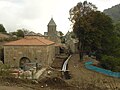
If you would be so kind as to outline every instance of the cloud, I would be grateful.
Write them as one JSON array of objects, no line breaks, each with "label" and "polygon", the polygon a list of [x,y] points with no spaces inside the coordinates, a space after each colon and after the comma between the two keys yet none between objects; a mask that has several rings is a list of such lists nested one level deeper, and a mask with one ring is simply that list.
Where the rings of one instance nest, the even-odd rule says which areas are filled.
[{"label": "cloud", "polygon": [[[42,33],[47,31],[47,25],[51,17],[53,17],[57,25],[57,30],[61,30],[64,34],[65,33],[71,28],[70,25],[70,21],[68,20],[69,14],[69,9],[76,5],[79,1],[79,0],[0,0],[0,23],[3,24],[8,32],[13,31],[14,31],[20,28],[24,28],[38,32]],[[88,1],[93,3],[100,8],[97,9],[104,10],[102,9],[110,7],[120,2],[120,0],[115,0],[113,3],[112,0],[88,0]],[[84,1],[85,0],[80,0],[82,1]]]},{"label": "cloud", "polygon": [[23,5],[22,6],[21,10],[19,12],[19,17],[21,17],[27,19],[35,19],[39,17],[41,13],[40,14],[41,9],[41,5],[39,1],[40,0],[33,0],[35,1],[31,0],[25,0]]},{"label": "cloud", "polygon": [[25,1],[21,0],[0,0],[0,23],[2,23],[5,27],[7,31],[14,31],[19,28],[26,28],[31,29],[35,27],[36,22],[35,20],[39,18],[40,14],[40,8],[38,6],[39,3],[37,1],[39,0],[36,0],[36,2],[32,2],[33,0],[30,3],[29,0],[23,0]]}]

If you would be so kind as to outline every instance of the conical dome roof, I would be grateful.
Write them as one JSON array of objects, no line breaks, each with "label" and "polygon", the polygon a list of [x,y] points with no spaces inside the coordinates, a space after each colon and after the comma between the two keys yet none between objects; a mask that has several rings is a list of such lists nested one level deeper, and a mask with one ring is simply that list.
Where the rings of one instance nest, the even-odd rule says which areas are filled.
[{"label": "conical dome roof", "polygon": [[53,19],[52,17],[50,21],[48,24],[48,26],[56,26],[56,24]]}]

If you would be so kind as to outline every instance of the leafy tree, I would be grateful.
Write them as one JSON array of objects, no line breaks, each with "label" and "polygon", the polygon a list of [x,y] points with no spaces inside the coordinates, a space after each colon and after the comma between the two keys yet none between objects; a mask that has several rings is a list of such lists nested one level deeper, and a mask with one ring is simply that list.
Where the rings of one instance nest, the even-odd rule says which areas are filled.
[{"label": "leafy tree", "polygon": [[73,30],[74,32],[77,36],[79,40],[79,51],[81,51],[80,54],[80,58],[82,61],[83,57],[83,50],[96,51],[100,50],[105,51],[107,52],[106,48],[108,45],[110,46],[109,49],[111,49],[111,46],[109,44],[111,44],[111,40],[114,38],[110,36],[113,36],[113,28],[115,27],[113,27],[111,18],[106,15],[105,14],[98,11],[97,10],[96,6],[91,3],[89,3],[86,1],[82,2],[84,3],[79,3],[74,7],[70,9],[70,20],[73,24]]},{"label": "leafy tree", "polygon": [[18,29],[17,32],[16,36],[17,34],[17,37],[24,37],[24,32],[20,29]]},{"label": "leafy tree", "polygon": [[90,23],[89,24],[88,19],[90,18],[86,17],[90,12],[95,11],[96,11],[97,8],[92,3],[88,3],[87,1],[82,2],[84,3],[80,2],[77,4],[77,5],[70,9],[69,14],[70,12],[70,19],[69,17],[70,20],[73,24],[73,30],[77,37],[78,37],[79,41],[79,51],[81,51],[80,54],[80,58],[82,61],[83,57],[83,53],[82,52],[84,48],[85,40],[85,33],[90,30],[91,26],[89,29]]},{"label": "leafy tree", "polygon": [[107,55],[103,55],[102,58],[101,62],[101,66],[102,66],[106,69],[112,70],[113,71],[120,72],[120,58],[116,58],[112,56]]},{"label": "leafy tree", "polygon": [[17,35],[17,32],[10,32],[10,35]]},{"label": "leafy tree", "polygon": [[61,43],[65,43],[65,37],[62,35],[64,35],[63,32],[59,31],[58,31],[61,41]]},{"label": "leafy tree", "polygon": [[29,33],[32,32],[26,29],[22,28],[23,29],[18,29],[17,31],[13,32],[11,32],[12,35],[16,35],[18,37],[24,37],[24,35]]},{"label": "leafy tree", "polygon": [[64,34],[62,33],[64,32],[59,31],[58,31],[60,35],[61,38]]},{"label": "leafy tree", "polygon": [[100,62],[103,67],[107,69],[109,69],[113,71],[119,71],[120,69],[120,30],[119,23],[118,23],[113,26],[113,22],[111,18],[103,13],[99,11],[97,11],[95,5],[92,4],[87,2],[87,1],[82,2],[84,3],[79,3],[74,7],[70,9],[70,20],[73,24],[73,30],[77,37],[78,37],[79,41],[79,51],[81,51],[80,54],[80,60],[84,59],[83,58],[83,50],[96,51],[96,57],[100,59]]},{"label": "leafy tree", "polygon": [[6,31],[3,25],[1,23],[0,26],[0,32],[2,33],[6,33]]},{"label": "leafy tree", "polygon": [[120,36],[119,38],[118,33],[115,32],[113,36],[112,34],[110,38],[109,36],[109,40],[106,44],[105,42],[103,46],[104,52],[103,50],[101,57],[102,55],[101,61],[100,59],[100,63],[102,67],[113,71],[120,72]]},{"label": "leafy tree", "polygon": [[21,29],[23,31],[24,35],[30,33],[31,31],[27,29],[23,29],[25,28]]},{"label": "leafy tree", "polygon": [[120,37],[120,22],[118,22],[114,24],[115,30],[116,35],[119,37]]}]

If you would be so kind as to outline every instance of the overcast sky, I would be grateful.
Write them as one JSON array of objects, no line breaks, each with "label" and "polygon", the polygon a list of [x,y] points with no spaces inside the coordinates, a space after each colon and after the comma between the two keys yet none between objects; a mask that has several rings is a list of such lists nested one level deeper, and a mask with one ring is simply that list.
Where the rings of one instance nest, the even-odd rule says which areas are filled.
[{"label": "overcast sky", "polygon": [[[65,33],[71,28],[70,25],[70,21],[68,20],[69,16],[69,10],[79,2],[83,2],[85,0],[0,0],[0,23],[4,25],[4,26],[8,32],[16,31],[17,29],[24,28],[33,31],[37,33],[42,33],[42,34],[47,31],[47,25],[51,18],[52,16],[57,25],[57,30],[62,32]],[[103,10],[111,7],[115,5],[120,3],[120,0],[87,0],[88,2],[92,2],[94,4],[98,7],[98,10],[103,11]]]}]

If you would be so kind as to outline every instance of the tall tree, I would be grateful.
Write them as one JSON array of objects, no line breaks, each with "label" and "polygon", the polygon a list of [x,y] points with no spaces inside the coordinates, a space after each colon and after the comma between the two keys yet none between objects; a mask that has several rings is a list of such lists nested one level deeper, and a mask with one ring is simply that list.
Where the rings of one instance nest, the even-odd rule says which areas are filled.
[{"label": "tall tree", "polygon": [[0,32],[2,33],[6,33],[6,31],[3,25],[4,24],[0,24]]},{"label": "tall tree", "polygon": [[[83,57],[83,50],[93,50],[104,49],[105,51],[106,47],[105,49],[104,45],[106,46],[110,43],[112,38],[110,40],[109,38],[113,33],[113,27],[111,18],[110,18],[106,15],[105,14],[98,11],[97,10],[96,6],[91,3],[89,3],[86,1],[82,2],[84,3],[79,3],[74,7],[70,9],[70,20],[73,24],[73,30],[77,36],[79,40],[79,51],[81,51],[80,54],[80,58],[82,61]],[[111,48],[110,46],[109,50]],[[106,42],[107,44],[105,44]]]},{"label": "tall tree", "polygon": [[79,40],[79,51],[81,51],[80,54],[80,58],[82,61],[83,57],[83,53],[81,52],[83,52],[85,41],[84,43],[85,39],[85,31],[89,31],[90,30],[89,25],[90,27],[90,22],[88,22],[87,18],[85,16],[89,14],[90,12],[95,11],[96,11],[97,7],[96,9],[96,6],[89,2],[89,3],[86,1],[82,2],[84,3],[81,2],[77,3],[77,5],[70,9],[69,13],[70,15],[70,19],[69,17],[70,20],[73,24],[73,30],[77,36]]}]

